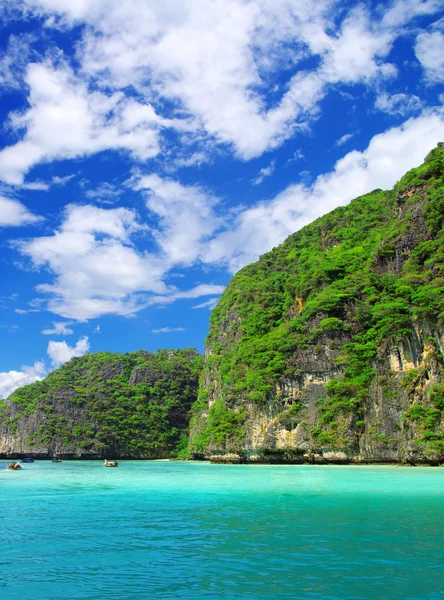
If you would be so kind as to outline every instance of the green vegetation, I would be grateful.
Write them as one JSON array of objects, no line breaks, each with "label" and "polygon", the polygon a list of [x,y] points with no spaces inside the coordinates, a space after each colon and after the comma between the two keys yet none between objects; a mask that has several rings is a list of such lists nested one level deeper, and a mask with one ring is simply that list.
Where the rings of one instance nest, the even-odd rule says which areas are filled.
[{"label": "green vegetation", "polygon": [[406,412],[404,418],[406,420],[417,425],[419,436],[418,443],[430,454],[435,454],[440,455],[444,454],[444,432],[440,426],[442,422],[444,409],[444,384],[436,384],[430,389],[426,404],[421,404],[417,402],[412,403]]},{"label": "green vegetation", "polygon": [[[305,448],[314,453],[328,449],[356,453],[364,440],[373,447],[394,448],[406,431],[424,457],[444,456],[444,365],[442,330],[444,314],[444,149],[436,148],[428,155],[424,164],[406,174],[392,191],[376,190],[314,221],[256,262],[242,269],[232,280],[212,313],[206,361],[193,350],[160,351],[155,354],[137,352],[124,355],[102,353],[74,359],[39,382],[17,390],[8,400],[0,402],[0,432],[17,436],[29,447],[41,451],[102,456],[160,457],[244,451],[254,414],[261,416],[254,432],[273,440],[273,426],[286,430],[278,452],[270,447],[259,448],[259,453],[287,456],[300,461]],[[285,436],[297,427],[305,445],[298,451]],[[316,381],[311,398],[304,395],[308,375]],[[386,428],[386,408],[394,418]],[[291,393],[283,400],[283,389]]]},{"label": "green vegetation", "polygon": [[191,453],[196,454],[204,454],[206,449],[210,446],[216,451],[227,452],[234,452],[242,449],[246,432],[245,425],[247,414],[245,407],[241,407],[237,410],[230,410],[223,399],[219,399],[209,410],[208,418],[205,427],[195,434],[189,448]]},{"label": "green vegetation", "polygon": [[[357,436],[364,433],[364,409],[369,400],[369,391],[378,371],[388,368],[385,353],[388,343],[395,345],[426,321],[438,327],[444,322],[444,149],[436,148],[428,155],[424,164],[406,174],[392,191],[375,190],[320,218],[288,238],[284,243],[242,270],[233,278],[213,312],[207,343],[209,350],[202,379],[204,392],[211,392],[212,401],[222,398],[232,411],[248,405],[265,407],[280,380],[297,375],[324,348],[340,348],[333,366],[341,373],[326,386],[326,396],[317,402],[321,421],[312,431],[313,441],[333,449],[356,445]],[[200,410],[199,445],[211,447],[213,438],[209,432],[212,422],[205,410]],[[435,341],[428,359],[435,362],[439,376],[443,375],[442,355]],[[437,417],[432,419],[423,417],[424,438],[441,427]],[[394,397],[397,392],[386,383],[387,397]],[[196,405],[194,412],[198,416],[200,407]],[[223,445],[223,439],[218,437],[218,444]]]},{"label": "green vegetation", "polygon": [[24,435],[26,443],[37,452],[44,448],[56,448],[58,453],[73,452],[102,456],[161,457],[183,454],[187,447],[189,414],[190,408],[197,396],[198,379],[204,359],[194,349],[183,350],[161,350],[153,354],[141,351],[122,355],[103,352],[75,358],[52,373],[44,380],[18,389],[6,400],[0,402],[0,429]]}]

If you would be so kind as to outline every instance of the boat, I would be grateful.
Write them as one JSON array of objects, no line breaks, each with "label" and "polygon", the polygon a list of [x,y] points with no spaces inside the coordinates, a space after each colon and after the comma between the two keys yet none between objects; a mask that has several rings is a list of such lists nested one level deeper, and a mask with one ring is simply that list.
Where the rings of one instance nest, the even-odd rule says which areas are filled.
[{"label": "boat", "polygon": [[22,463],[34,463],[35,461],[36,460],[30,457],[26,457],[21,460]]},{"label": "boat", "polygon": [[53,457],[52,460],[53,463],[59,463],[63,462],[61,458]]},{"label": "boat", "polygon": [[14,461],[10,463],[7,468],[9,470],[22,470],[23,468],[19,461]]},{"label": "boat", "polygon": [[104,466],[107,467],[117,467],[119,466],[117,461],[113,460],[114,461],[108,461],[106,458],[104,461]]}]

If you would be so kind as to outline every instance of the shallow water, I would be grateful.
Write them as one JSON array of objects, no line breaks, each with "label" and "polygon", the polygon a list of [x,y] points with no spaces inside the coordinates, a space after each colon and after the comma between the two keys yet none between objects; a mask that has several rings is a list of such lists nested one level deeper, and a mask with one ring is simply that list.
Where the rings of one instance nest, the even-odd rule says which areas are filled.
[{"label": "shallow water", "polygon": [[105,469],[99,461],[75,461],[56,464],[42,461],[27,465],[19,472],[6,471],[7,462],[0,462],[0,600],[66,600],[215,599],[245,600],[268,599],[444,599],[444,469],[349,466],[275,466],[213,465],[202,463],[121,461],[119,469]]}]

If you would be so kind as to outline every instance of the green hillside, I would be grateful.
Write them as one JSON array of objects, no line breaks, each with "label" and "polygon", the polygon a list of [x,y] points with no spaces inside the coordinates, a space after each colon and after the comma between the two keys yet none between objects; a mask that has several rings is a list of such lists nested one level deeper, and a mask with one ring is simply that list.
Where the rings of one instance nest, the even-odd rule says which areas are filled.
[{"label": "green hillside", "polygon": [[[212,315],[203,377],[198,401],[195,405],[190,450],[196,453],[239,451],[246,448],[268,451],[273,449],[273,435],[262,447],[253,441],[253,422],[258,414],[273,414],[275,435],[278,429],[292,431],[300,424],[306,429],[301,449],[306,453],[340,449],[349,455],[360,452],[361,439],[373,433],[376,446],[399,445],[400,435],[388,435],[384,427],[369,421],[376,385],[384,398],[395,397],[407,405],[401,420],[396,414],[396,426],[404,432],[404,442],[413,435],[416,446],[406,445],[406,451],[419,450],[429,454],[444,454],[442,415],[444,405],[442,324],[444,320],[444,149],[436,148],[427,157],[423,165],[408,172],[392,191],[375,190],[320,218],[288,238],[284,243],[242,270],[233,278]],[[310,403],[302,380],[307,371],[326,380],[321,394]],[[279,391],[288,379],[293,382],[293,400],[279,403]],[[393,371],[389,363],[389,354],[397,348],[406,363]]]},{"label": "green hillside", "polygon": [[203,358],[193,349],[183,350],[161,350],[153,354],[141,351],[126,354],[98,353],[73,359],[50,374],[42,381],[17,389],[8,399],[0,402],[0,453],[14,453],[95,457],[163,457],[174,455],[186,448],[190,407],[197,397],[198,377],[202,367]]}]

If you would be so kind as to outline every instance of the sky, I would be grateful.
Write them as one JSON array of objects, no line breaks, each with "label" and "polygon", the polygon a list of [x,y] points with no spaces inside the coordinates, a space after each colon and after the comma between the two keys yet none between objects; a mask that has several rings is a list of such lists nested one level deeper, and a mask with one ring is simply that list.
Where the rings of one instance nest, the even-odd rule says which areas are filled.
[{"label": "sky", "polygon": [[194,347],[202,352],[211,312],[234,273],[316,218],[375,188],[390,189],[407,170],[420,164],[437,142],[444,141],[444,13],[442,0],[395,0],[383,2],[283,0],[4,0],[0,4],[0,399],[22,385],[36,381],[71,358],[89,352]]}]

